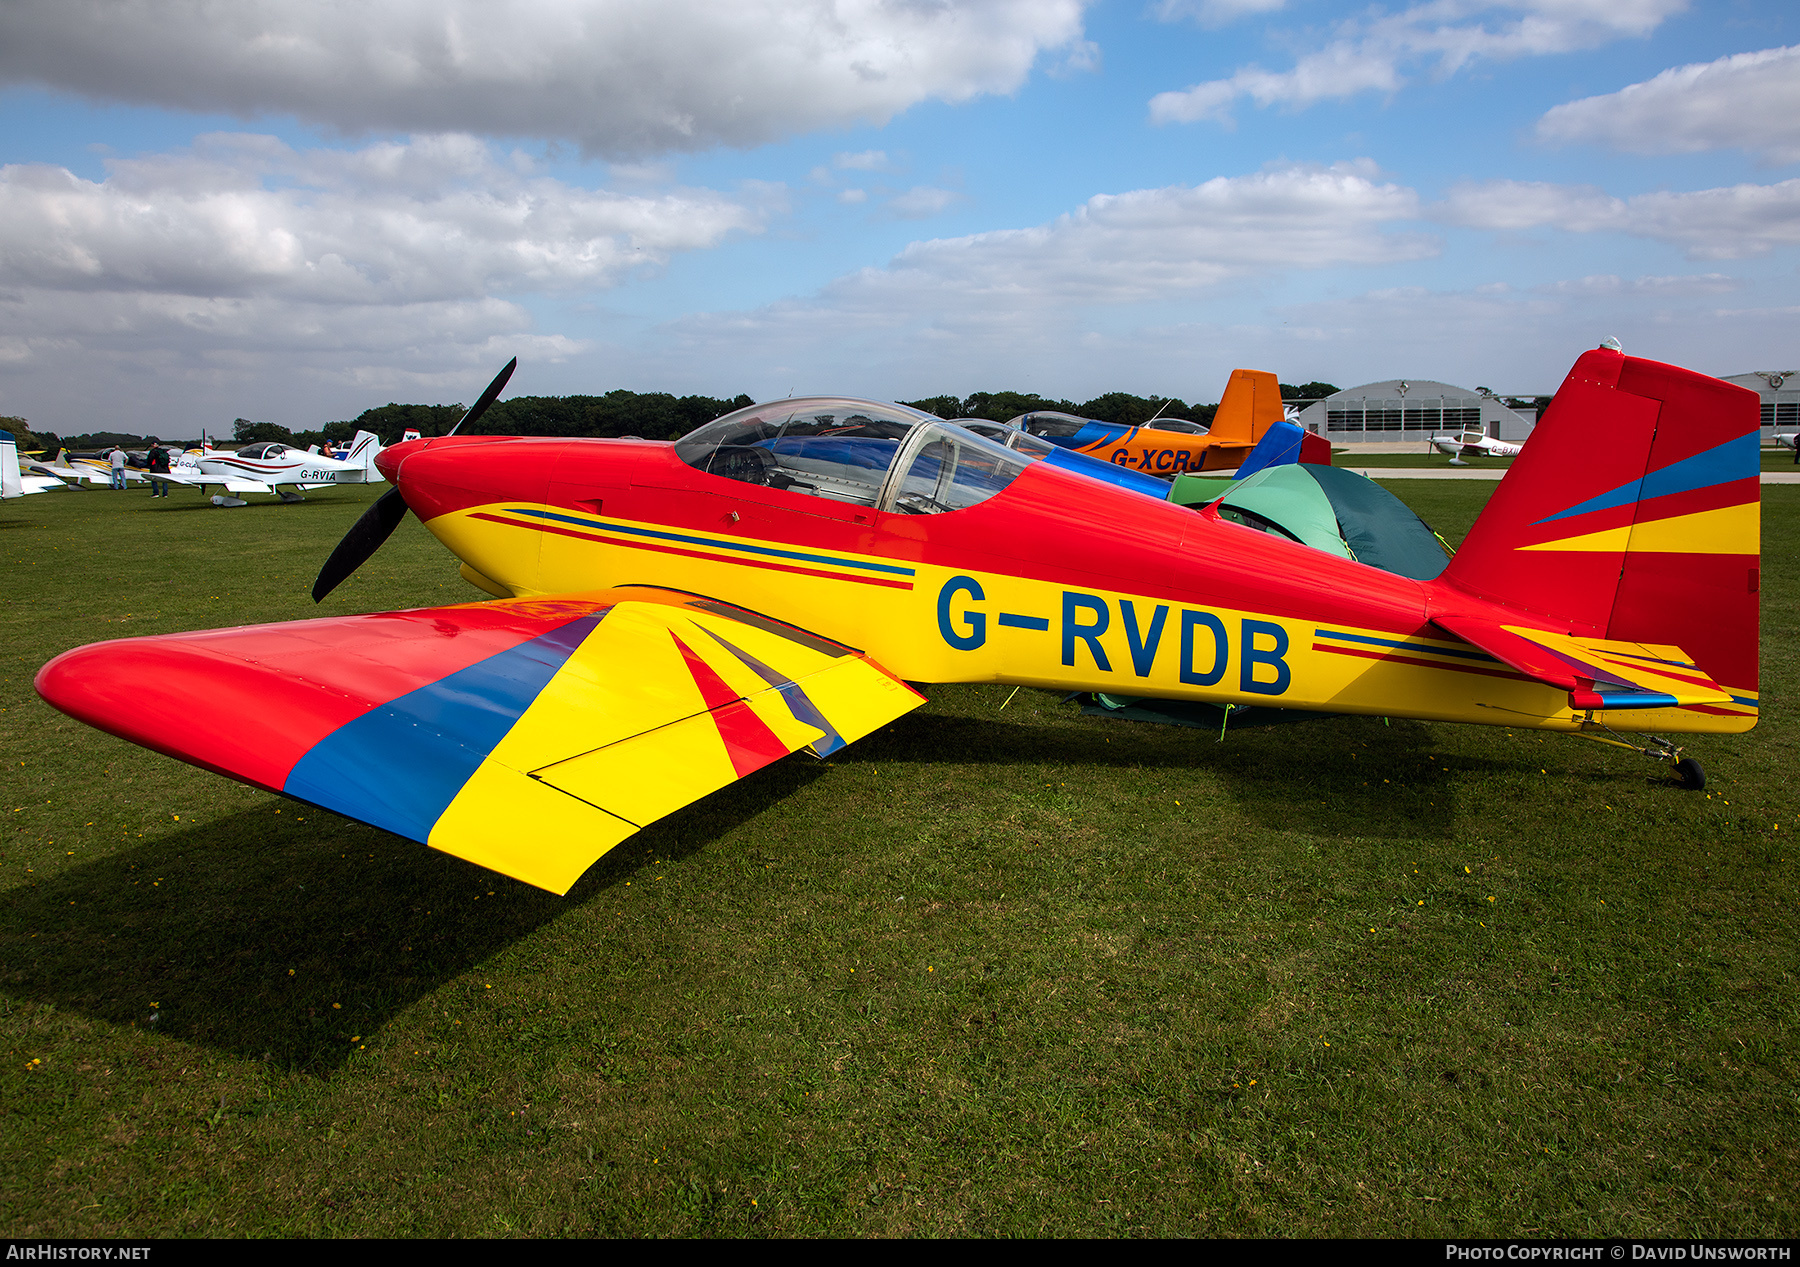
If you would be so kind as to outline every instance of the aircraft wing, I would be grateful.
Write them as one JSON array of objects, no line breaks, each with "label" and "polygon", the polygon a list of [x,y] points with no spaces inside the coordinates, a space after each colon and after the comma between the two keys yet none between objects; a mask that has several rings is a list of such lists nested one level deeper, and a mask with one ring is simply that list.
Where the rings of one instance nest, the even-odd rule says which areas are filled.
[{"label": "aircraft wing", "polygon": [[33,464],[32,470],[45,473],[68,482],[80,483],[85,482],[104,485],[110,483],[110,476],[99,472],[93,469],[53,464]]},{"label": "aircraft wing", "polygon": [[924,703],[924,698],[855,650],[744,610],[663,589],[634,588],[114,641],[70,651],[41,669],[35,686],[50,703],[88,724],[196,765],[345,814],[560,894],[601,855],[645,825],[800,748],[822,757]]},{"label": "aircraft wing", "polygon": [[230,478],[207,481],[211,483],[222,483],[227,490],[233,494],[253,493],[274,494],[275,488],[270,484],[259,481]]},{"label": "aircraft wing", "polygon": [[1573,708],[1662,708],[1731,703],[1734,698],[1677,646],[1575,637],[1569,634],[1469,617],[1439,615],[1431,622],[1482,649],[1521,673],[1570,692]]}]

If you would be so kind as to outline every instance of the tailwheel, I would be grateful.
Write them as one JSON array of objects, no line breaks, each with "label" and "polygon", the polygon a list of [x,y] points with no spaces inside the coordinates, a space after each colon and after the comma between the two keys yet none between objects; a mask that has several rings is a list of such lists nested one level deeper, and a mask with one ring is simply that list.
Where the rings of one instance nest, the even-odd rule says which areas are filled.
[{"label": "tailwheel", "polygon": [[[1637,752],[1654,760],[1669,761],[1676,783],[1687,790],[1702,791],[1706,783],[1705,771],[1697,760],[1683,755],[1683,749],[1664,737],[1646,734],[1642,743],[1631,742],[1601,723],[1594,722],[1590,710],[1577,733],[1595,741]],[[1604,735],[1591,732],[1602,731]]]}]

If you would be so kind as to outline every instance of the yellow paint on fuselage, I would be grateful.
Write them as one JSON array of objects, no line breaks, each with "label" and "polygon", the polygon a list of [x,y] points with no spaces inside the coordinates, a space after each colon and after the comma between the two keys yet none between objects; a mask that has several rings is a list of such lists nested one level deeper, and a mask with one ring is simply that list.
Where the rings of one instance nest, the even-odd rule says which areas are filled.
[{"label": "yellow paint on fuselage", "polygon": [[[659,585],[742,606],[863,650],[896,676],[916,682],[1016,684],[1048,689],[1558,730],[1578,730],[1585,715],[1569,708],[1567,693],[1522,675],[1460,641],[1341,626],[1098,588],[1086,589],[992,570],[956,569],[596,516],[509,501],[438,516],[428,526],[452,551],[517,595],[563,593],[632,585]],[[1682,709],[1604,711],[1594,716],[1615,729],[1738,733],[1755,725],[1754,703],[1723,706],[1711,713]],[[565,531],[545,532],[524,520],[528,510],[557,516]]]}]

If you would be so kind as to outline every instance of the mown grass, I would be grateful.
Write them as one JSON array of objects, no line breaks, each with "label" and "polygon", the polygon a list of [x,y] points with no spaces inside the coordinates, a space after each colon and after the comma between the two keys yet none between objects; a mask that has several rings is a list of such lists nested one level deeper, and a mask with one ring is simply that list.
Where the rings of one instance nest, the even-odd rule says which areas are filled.
[{"label": "mown grass", "polygon": [[[0,815],[0,1217],[8,1235],[1792,1235],[1800,1208],[1793,689],[1800,489],[1765,491],[1765,722],[1748,736],[1696,740],[1712,795],[1684,793],[1641,757],[1567,737],[1358,718],[1214,735],[1082,717],[1043,694],[957,687],[826,764],[793,757],[640,833],[560,900],[360,825],[246,789],[88,730],[35,700],[29,678],[55,652],[103,637],[302,617],[316,566],[376,489],[227,512],[100,491],[35,497],[0,509],[0,550],[13,584],[0,609]],[[342,612],[472,599],[451,558],[413,521],[326,606]],[[1465,532],[1492,485],[1415,481],[1393,487],[1452,540]]]}]

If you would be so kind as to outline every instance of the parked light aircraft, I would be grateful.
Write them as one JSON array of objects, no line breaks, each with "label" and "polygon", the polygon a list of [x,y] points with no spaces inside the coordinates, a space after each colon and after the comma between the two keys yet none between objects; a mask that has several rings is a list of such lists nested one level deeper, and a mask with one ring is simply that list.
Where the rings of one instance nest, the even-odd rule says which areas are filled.
[{"label": "parked light aircraft", "polygon": [[208,448],[174,455],[169,474],[159,477],[175,484],[200,488],[203,494],[208,486],[222,486],[224,492],[212,495],[213,505],[238,508],[247,504],[240,494],[255,493],[278,495],[285,503],[304,500],[298,491],[282,491],[281,485],[309,489],[337,484],[381,482],[383,477],[374,463],[382,448],[375,434],[358,431],[344,460],[274,442],[254,444],[233,452]]},{"label": "parked light aircraft", "polygon": [[1466,459],[1486,457],[1517,457],[1522,451],[1523,445],[1504,442],[1487,436],[1478,429],[1466,430],[1460,434],[1443,434],[1430,437],[1430,443],[1440,451],[1451,456],[1450,465],[1456,466],[1467,465]]},{"label": "parked light aircraft", "polygon": [[[1273,425],[1283,422],[1285,415],[1275,374],[1238,368],[1232,372],[1209,430],[1181,420],[1155,420],[1141,427],[1107,423],[1052,411],[1037,411],[1014,418],[1009,424],[1065,449],[1167,479],[1186,472],[1231,470],[1239,466]],[[1300,461],[1330,463],[1330,443],[1316,436],[1303,441]]]},{"label": "parked light aircraft", "polygon": [[[29,471],[34,474],[57,478],[68,486],[78,487],[83,483],[99,486],[111,486],[113,469],[110,460],[110,450],[71,454],[67,449],[59,449],[55,458],[49,463],[29,463]],[[143,482],[149,478],[146,472],[127,466],[124,472],[126,483]]]},{"label": "parked light aircraft", "polygon": [[[1095,482],[904,407],[813,400],[748,407],[671,442],[452,436],[397,444],[378,459],[393,487],[371,506],[327,561],[313,592],[321,599],[375,551],[410,509],[461,559],[463,575],[499,601],[99,643],[58,656],[35,679],[42,697],[83,722],[238,780],[343,813],[560,894],[605,850],[661,817],[797,749],[825,756],[924,702],[908,682],[986,682],[1204,704],[1403,717],[1572,732],[1747,732],[1757,721],[1759,561],[1758,397],[1718,379],[1603,349],[1584,353],[1446,570],[1428,581],[1387,572],[1229,519]],[[1692,787],[1703,779],[1666,739],[1638,749],[1671,759]]]},{"label": "parked light aircraft", "polygon": [[65,487],[61,480],[49,476],[29,475],[22,473],[15,437],[10,431],[0,430],[0,499],[9,499]]}]

